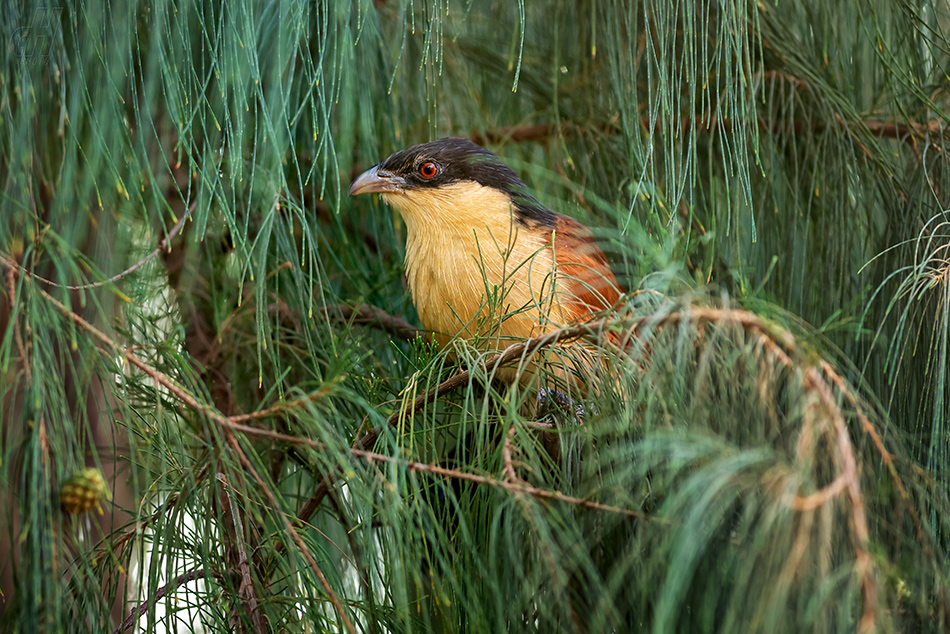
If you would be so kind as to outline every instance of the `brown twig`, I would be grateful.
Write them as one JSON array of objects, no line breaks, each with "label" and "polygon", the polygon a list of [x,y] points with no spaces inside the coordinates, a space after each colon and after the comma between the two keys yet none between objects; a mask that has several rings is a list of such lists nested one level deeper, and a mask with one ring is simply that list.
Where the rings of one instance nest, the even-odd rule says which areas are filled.
[{"label": "brown twig", "polygon": [[[868,632],[874,629],[877,604],[877,588],[872,569],[873,565],[869,555],[870,535],[857,468],[857,462],[844,416],[836,402],[830,387],[821,374],[821,365],[803,368],[792,360],[791,355],[795,349],[794,337],[790,332],[767,323],[753,313],[723,309],[698,308],[680,314],[672,313],[665,316],[659,321],[667,323],[681,321],[684,315],[709,322],[725,323],[732,322],[749,331],[758,333],[760,344],[774,356],[783,366],[798,373],[805,388],[816,395],[833,423],[837,442],[837,449],[844,469],[832,484],[816,494],[828,501],[846,489],[851,505],[852,530],[857,543],[855,550],[855,570],[860,577],[864,609],[859,625],[859,631]],[[793,498],[790,504],[793,508],[800,503],[806,507],[819,498],[803,502],[809,498]],[[850,390],[841,390],[847,395]]]},{"label": "brown twig", "polygon": [[420,463],[411,461],[404,462],[397,458],[367,451],[353,451],[354,455],[361,457],[370,462],[376,461],[397,464],[404,464],[412,471],[419,471],[503,489],[516,493],[525,493],[535,498],[556,501],[591,509],[642,519],[646,519],[665,524],[670,523],[662,518],[650,517],[638,512],[567,495],[558,492],[531,486],[523,481],[509,482],[502,481],[487,477],[446,468],[431,464]]},{"label": "brown twig", "polygon": [[231,423],[238,423],[281,415],[288,411],[292,410],[318,400],[324,397],[332,391],[332,384],[326,384],[314,393],[306,397],[287,402],[279,403],[271,407],[251,413],[229,416],[228,419]]},{"label": "brown twig", "polygon": [[[543,347],[585,335],[589,336],[601,331],[606,325],[620,322],[608,318],[567,327],[521,343],[514,344],[501,353],[489,357],[484,364],[484,370],[489,376],[501,366],[519,359],[524,360]],[[437,386],[418,396],[407,406],[400,407],[388,417],[384,426],[373,428],[351,446],[351,450],[364,450],[374,445],[384,427],[390,427],[395,425],[406,416],[432,402],[440,395],[444,395],[468,383],[471,377],[471,371],[466,369],[443,381]],[[298,520],[301,524],[307,522],[329,491],[333,482],[334,474],[326,474],[317,484],[313,492],[298,513]]]},{"label": "brown twig", "polygon": [[23,364],[27,385],[31,385],[31,377],[30,364],[23,341],[16,317],[17,312],[15,299],[16,295],[16,271],[12,268],[8,267],[7,272],[7,282],[9,297],[9,303],[10,317],[14,334],[15,342]]},{"label": "brown twig", "polygon": [[[832,381],[852,406],[858,419],[866,433],[870,436],[902,499],[906,500],[910,497],[896,471],[893,456],[885,447],[876,429],[864,412],[844,378],[839,375],[826,360],[820,360],[819,364],[821,369]],[[922,533],[922,528],[918,526],[918,533]]]},{"label": "brown twig", "polygon": [[[411,470],[437,475],[450,479],[457,479],[503,489],[517,493],[526,493],[536,498],[556,501],[601,511],[664,523],[668,522],[662,519],[648,516],[638,512],[567,495],[557,492],[530,486],[520,479],[515,482],[502,481],[489,477],[430,464],[415,462],[370,451],[351,447],[349,451],[354,456],[365,460],[369,463],[378,462],[400,465]],[[258,436],[295,444],[303,445],[320,450],[326,450],[327,446],[323,443],[308,439],[242,425],[234,425],[234,430],[250,436]]]},{"label": "brown twig", "polygon": [[47,279],[21,268],[19,270],[37,280],[54,287],[72,290],[85,290],[99,287],[119,281],[143,266],[168,247],[171,241],[184,225],[197,205],[197,200],[192,204],[164,238],[160,240],[156,248],[145,257],[124,271],[106,280],[80,285],[62,285]]},{"label": "brown twig", "polygon": [[864,612],[859,623],[859,632],[873,632],[875,621],[874,615],[877,605],[877,594],[869,551],[870,537],[857,469],[857,462],[844,417],[834,400],[830,387],[822,378],[818,368],[812,367],[804,373],[803,384],[817,391],[825,405],[834,425],[837,437],[839,453],[843,461],[843,470],[841,475],[845,480],[851,504],[852,518],[852,526],[858,545],[855,551],[855,568],[861,579],[862,594],[864,601]]},{"label": "brown twig", "polygon": [[848,486],[849,480],[845,473],[838,475],[832,483],[816,492],[804,497],[798,496],[794,496],[789,503],[790,507],[798,511],[810,511],[820,507],[833,498],[840,494]]},{"label": "brown twig", "polygon": [[138,619],[148,611],[150,604],[156,603],[164,597],[168,593],[175,590],[180,585],[188,582],[205,578],[207,574],[205,570],[196,568],[178,576],[170,582],[157,590],[154,597],[141,602],[137,607],[133,607],[123,624],[114,630],[113,634],[121,634],[133,626]]},{"label": "brown twig", "polygon": [[[659,126],[682,133],[692,130],[731,130],[744,127],[749,123],[754,123],[758,128],[772,132],[789,129],[798,135],[807,132],[819,134],[827,131],[830,127],[827,122],[819,121],[807,127],[800,121],[775,120],[771,121],[761,117],[748,121],[713,115],[709,116],[685,116],[664,120],[641,117],[640,124],[645,129],[654,129]],[[481,145],[509,142],[516,143],[545,141],[554,136],[594,129],[604,134],[621,134],[623,130],[618,124],[610,122],[583,126],[569,122],[538,124],[474,131],[468,136],[472,141]],[[834,122],[845,128],[861,127],[875,137],[893,139],[904,142],[910,139],[924,138],[936,134],[942,137],[950,137],[950,129],[940,120],[923,123],[912,121],[906,123],[868,119],[847,122],[837,114]],[[807,88],[807,84],[800,80],[786,76],[796,84]]]},{"label": "brown twig", "polygon": [[506,433],[502,451],[504,464],[503,471],[505,477],[511,481],[518,481],[522,480],[518,476],[513,464],[512,454],[514,442],[515,428],[513,423]]},{"label": "brown twig", "polygon": [[567,124],[537,124],[525,126],[506,127],[482,131],[473,131],[470,136],[471,141],[480,145],[491,144],[507,141],[518,143],[522,142],[539,141],[548,139],[559,130],[563,130]]},{"label": "brown twig", "polygon": [[413,341],[427,332],[417,328],[404,319],[390,315],[378,307],[366,304],[353,308],[340,303],[336,305],[327,306],[324,310],[329,316],[343,321],[359,324],[376,326],[393,336],[405,341]]},{"label": "brown twig", "polygon": [[[847,382],[826,360],[822,359],[818,362],[821,370],[829,377],[853,408],[864,431],[870,436],[875,447],[882,459],[902,500],[906,502],[910,502],[910,496],[897,472],[892,453],[887,451],[877,430],[863,410]],[[922,542],[925,552],[932,562],[936,561],[930,541],[916,510],[912,504],[906,504],[904,508],[908,511],[914,525],[917,539]],[[941,585],[938,590],[945,607],[950,601],[945,588]],[[945,610],[944,615],[944,626],[950,631],[950,617]],[[936,567],[935,573],[940,574]]]},{"label": "brown twig", "polygon": [[548,431],[556,429],[556,426],[552,423],[537,421],[524,421],[523,424],[528,427],[538,430],[543,431]]},{"label": "brown twig", "polygon": [[228,498],[228,505],[234,527],[234,533],[238,551],[238,560],[237,564],[241,575],[241,581],[238,588],[238,597],[245,602],[252,622],[257,632],[265,632],[264,621],[259,609],[252,576],[244,542],[244,528],[239,509],[231,495],[233,490],[228,483],[223,473],[217,473],[217,479],[222,485],[224,491]]},{"label": "brown twig", "polygon": [[[837,496],[840,492],[847,490],[851,505],[852,527],[857,544],[855,551],[855,570],[860,577],[864,609],[859,625],[860,632],[868,632],[874,630],[877,601],[877,588],[872,569],[873,565],[869,555],[870,535],[857,468],[857,462],[844,416],[836,402],[829,385],[824,380],[818,368],[814,366],[804,370],[771,338],[760,335],[760,342],[783,366],[800,374],[803,387],[816,395],[833,423],[837,442],[836,447],[844,469],[830,486],[807,498],[793,497],[789,504],[791,508],[797,508],[798,503],[805,507],[798,510],[811,510],[810,504],[821,499],[821,503]],[[783,330],[790,338],[791,333]],[[761,321],[756,315],[754,321]]]},{"label": "brown twig", "polygon": [[[607,328],[627,326],[631,321],[620,318],[603,318],[592,321],[565,327],[537,337],[510,346],[503,351],[489,357],[481,364],[486,375],[491,376],[499,368],[515,361],[519,361],[519,368],[539,350],[552,345],[585,337],[596,337]],[[465,369],[442,382],[437,386],[418,396],[407,406],[400,408],[387,418],[387,424],[394,425],[407,415],[436,400],[437,396],[452,392],[471,380],[472,370]]]}]

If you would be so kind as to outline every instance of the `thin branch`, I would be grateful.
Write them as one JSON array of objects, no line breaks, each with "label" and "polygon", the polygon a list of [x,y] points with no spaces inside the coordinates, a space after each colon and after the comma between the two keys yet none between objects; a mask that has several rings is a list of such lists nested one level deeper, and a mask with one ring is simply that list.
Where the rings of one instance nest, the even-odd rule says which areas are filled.
[{"label": "thin branch", "polygon": [[[500,366],[519,359],[523,362],[539,349],[560,342],[598,333],[607,325],[626,322],[622,320],[606,318],[561,329],[511,346],[501,353],[489,357],[484,363],[484,371],[490,375]],[[437,386],[418,396],[407,406],[401,407],[388,417],[384,426],[373,428],[350,447],[352,451],[364,450],[374,445],[383,428],[393,426],[406,416],[415,411],[436,400],[439,395],[444,395],[455,390],[469,382],[472,372],[466,369],[443,381]],[[329,491],[333,483],[333,474],[327,474],[317,484],[313,492],[298,513],[298,521],[302,524],[307,522]]]},{"label": "thin branch", "polygon": [[857,544],[855,551],[855,569],[861,580],[862,595],[864,602],[864,612],[859,623],[859,631],[864,632],[872,631],[875,626],[875,612],[877,604],[877,589],[873,574],[873,565],[869,553],[869,531],[857,468],[857,462],[844,417],[827,382],[823,378],[818,368],[814,367],[803,370],[770,338],[762,334],[759,341],[786,367],[800,374],[803,387],[818,397],[832,421],[836,434],[838,451],[843,463],[843,470],[829,487],[823,489],[825,501],[834,498],[839,491],[834,491],[838,486],[847,491],[851,504],[852,528]]},{"label": "thin branch", "polygon": [[877,605],[877,594],[869,551],[869,531],[857,469],[857,462],[844,417],[834,400],[830,387],[822,378],[818,369],[812,366],[803,376],[803,384],[817,391],[826,407],[834,425],[837,436],[839,452],[843,460],[844,469],[841,475],[845,478],[852,509],[852,526],[858,545],[855,551],[855,568],[861,579],[862,594],[864,599],[864,612],[858,626],[860,632],[869,632],[875,629],[875,620],[874,615]]},{"label": "thin branch", "polygon": [[246,414],[234,415],[228,417],[228,421],[232,423],[242,423],[248,421],[282,415],[288,411],[293,410],[320,399],[326,396],[332,389],[332,385],[329,384],[322,387],[314,393],[306,397],[287,402],[279,403],[269,408]]},{"label": "thin branch", "polygon": [[[526,493],[536,498],[556,501],[602,511],[663,523],[669,523],[664,519],[648,516],[638,512],[567,495],[557,492],[531,486],[519,479],[515,482],[502,481],[489,477],[430,464],[406,460],[371,451],[351,447],[349,451],[354,456],[365,460],[369,463],[379,462],[399,465],[407,468],[411,471],[418,471],[441,476],[448,479],[457,479],[503,489],[516,493]],[[234,430],[246,435],[263,437],[289,443],[303,445],[320,450],[327,450],[326,444],[308,439],[242,425],[233,425]]]},{"label": "thin branch", "polygon": [[85,290],[103,286],[117,282],[140,268],[164,250],[168,249],[170,242],[181,229],[189,218],[197,205],[196,200],[188,209],[164,238],[160,240],[156,248],[145,257],[124,271],[106,280],[80,285],[62,285],[42,277],[18,266],[18,270],[41,282],[54,287],[72,290]]},{"label": "thin branch", "polygon": [[[859,630],[865,633],[875,628],[875,612],[877,605],[877,591],[869,551],[870,537],[864,502],[857,470],[857,462],[845,420],[829,385],[824,379],[820,371],[821,365],[804,369],[790,358],[790,354],[794,349],[794,338],[790,332],[767,323],[753,313],[727,309],[691,308],[685,315],[697,317],[701,320],[720,323],[734,322],[747,330],[759,333],[759,342],[775,356],[782,365],[798,373],[805,389],[817,395],[831,419],[836,433],[838,451],[843,462],[843,471],[839,476],[841,484],[847,491],[851,505],[852,527],[857,544],[855,551],[855,569],[861,580],[862,595],[864,602],[864,612],[859,623]],[[674,312],[662,318],[662,322],[677,322],[683,319]],[[827,500],[835,496],[829,495]]]},{"label": "thin branch", "polygon": [[197,568],[180,575],[167,584],[161,587],[156,591],[155,596],[140,603],[138,607],[134,607],[122,625],[115,629],[113,634],[120,634],[133,627],[136,621],[148,611],[150,604],[156,603],[164,597],[168,593],[175,590],[180,585],[188,582],[205,578],[207,575],[206,570]]},{"label": "thin branch", "polygon": [[[902,500],[906,502],[910,502],[910,497],[895,467],[893,456],[884,446],[883,442],[875,427],[863,410],[848,383],[826,360],[822,359],[819,363],[820,368],[829,377],[853,408],[863,429],[871,438],[874,445],[882,459]],[[936,561],[929,535],[924,529],[923,525],[914,506],[908,503],[904,507],[909,513],[914,525],[917,539],[922,543],[925,552],[932,563]],[[940,586],[938,591],[944,604],[950,603],[945,586]],[[935,572],[939,574],[935,565]]]},{"label": "thin branch", "polygon": [[426,334],[425,330],[419,329],[404,319],[390,315],[378,307],[366,304],[353,308],[343,304],[338,304],[325,307],[324,310],[329,316],[345,322],[350,322],[358,324],[376,326],[393,336],[405,341],[412,341]]},{"label": "thin branch", "polygon": [[[586,131],[595,130],[608,135],[622,134],[622,128],[615,122],[609,121],[582,125],[566,121],[559,124],[537,124],[472,131],[469,137],[473,142],[481,145],[505,143],[544,142],[557,135],[582,134]],[[901,122],[870,119],[848,122],[836,114],[835,123],[848,129],[861,128],[873,136],[898,140],[904,142],[909,139],[924,138],[933,135],[944,137],[950,136],[950,130],[939,120],[922,123],[914,121]],[[744,120],[713,115],[704,117],[675,117],[664,121],[646,116],[640,118],[640,125],[645,129],[652,129],[662,124],[682,134],[691,131],[731,130],[745,126]],[[806,127],[802,121],[774,120],[758,117],[754,122],[759,129],[774,133],[789,129],[796,134],[812,133],[819,134],[827,131],[831,127],[826,121],[817,121]],[[807,83],[786,75],[784,77],[807,89]]]},{"label": "thin branch", "polygon": [[404,464],[412,471],[419,471],[503,489],[516,493],[525,493],[536,498],[557,501],[582,507],[666,524],[670,522],[664,519],[645,515],[638,512],[567,495],[558,492],[531,486],[523,481],[511,482],[500,481],[496,479],[428,464],[410,461],[404,462],[397,458],[367,451],[353,451],[354,455],[364,458],[371,463],[375,461],[396,464]]},{"label": "thin branch", "polygon": [[513,423],[506,433],[502,451],[503,457],[503,472],[510,481],[521,481],[514,467],[512,457],[515,432],[515,427]]},{"label": "thin branch", "polygon": [[503,141],[516,142],[542,141],[551,137],[559,130],[563,130],[569,125],[565,123],[560,125],[554,124],[540,124],[512,127],[506,127],[482,131],[473,131],[470,136],[471,141],[480,145],[495,144]]},{"label": "thin branch", "polygon": [[[845,379],[838,374],[826,360],[820,360],[819,364],[822,370],[832,381],[853,407],[856,415],[866,433],[870,436],[902,499],[906,500],[910,497],[897,473],[892,454],[886,449],[876,429],[862,409]],[[922,533],[922,528],[917,525],[918,534]]]},{"label": "thin branch", "polygon": [[16,274],[13,268],[8,268],[7,273],[7,282],[9,297],[9,305],[11,324],[14,334],[15,342],[22,361],[25,373],[27,385],[31,385],[31,375],[30,364],[17,321],[18,311],[16,309]]},{"label": "thin branch", "polygon": [[810,511],[818,508],[844,491],[848,485],[849,481],[845,474],[843,473],[838,475],[832,483],[810,495],[803,497],[795,495],[789,503],[789,506],[793,509],[799,511]]},{"label": "thin branch", "polygon": [[258,632],[264,632],[264,622],[259,609],[252,576],[244,543],[244,529],[239,509],[231,495],[232,488],[228,483],[223,473],[217,473],[217,479],[223,486],[226,495],[233,522],[238,553],[238,566],[241,576],[241,580],[238,590],[238,597],[247,602],[247,608],[254,626]]},{"label": "thin branch", "polygon": [[[604,318],[570,326],[509,346],[503,351],[487,358],[482,365],[485,373],[491,376],[498,368],[519,360],[519,370],[534,353],[543,348],[559,343],[574,340],[582,337],[595,338],[606,329],[621,326],[629,326],[630,320],[619,318]],[[469,383],[473,372],[466,368],[442,382],[437,386],[418,396],[406,407],[402,407],[387,418],[387,424],[394,425],[407,415],[436,400],[438,396],[451,392]],[[645,317],[642,322],[648,321]]]}]

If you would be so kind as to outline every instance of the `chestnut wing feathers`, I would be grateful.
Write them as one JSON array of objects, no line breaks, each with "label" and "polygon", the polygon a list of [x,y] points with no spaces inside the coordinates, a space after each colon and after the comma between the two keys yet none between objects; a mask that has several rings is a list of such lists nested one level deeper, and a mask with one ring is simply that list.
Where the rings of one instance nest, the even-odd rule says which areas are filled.
[{"label": "chestnut wing feathers", "polygon": [[589,318],[591,314],[611,307],[619,300],[620,288],[605,256],[588,229],[573,219],[565,216],[558,216],[554,229],[554,258],[558,274],[558,283],[561,289],[561,301],[572,322],[580,321]]}]

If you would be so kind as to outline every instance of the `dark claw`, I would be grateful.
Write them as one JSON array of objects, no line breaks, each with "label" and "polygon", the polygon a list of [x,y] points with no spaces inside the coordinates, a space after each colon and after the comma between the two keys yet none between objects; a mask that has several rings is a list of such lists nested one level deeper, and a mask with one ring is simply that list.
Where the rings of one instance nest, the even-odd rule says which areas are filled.
[{"label": "dark claw", "polygon": [[577,403],[561,391],[551,388],[543,387],[538,391],[537,404],[537,416],[538,420],[542,420],[546,418],[551,418],[567,416],[573,416],[575,424],[580,424],[583,420],[585,412],[583,404]]}]

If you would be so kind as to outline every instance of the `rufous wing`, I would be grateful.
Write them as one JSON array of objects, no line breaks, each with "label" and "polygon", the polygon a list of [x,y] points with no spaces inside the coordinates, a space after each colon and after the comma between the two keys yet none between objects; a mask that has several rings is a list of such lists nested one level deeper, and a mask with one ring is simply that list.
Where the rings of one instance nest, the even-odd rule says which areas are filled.
[{"label": "rufous wing", "polygon": [[570,321],[575,323],[586,320],[594,313],[609,308],[617,303],[621,290],[605,256],[588,229],[573,219],[560,215],[555,224],[553,241],[559,299]]}]

